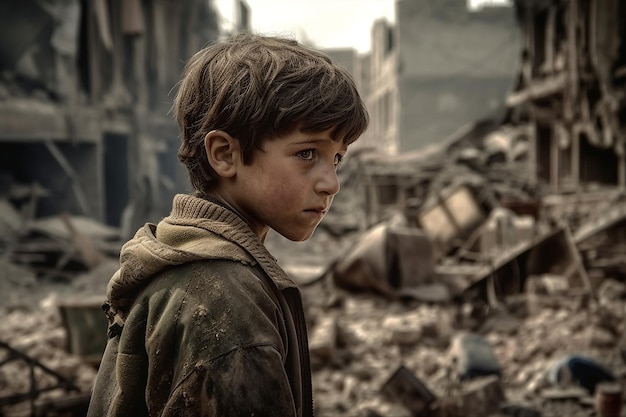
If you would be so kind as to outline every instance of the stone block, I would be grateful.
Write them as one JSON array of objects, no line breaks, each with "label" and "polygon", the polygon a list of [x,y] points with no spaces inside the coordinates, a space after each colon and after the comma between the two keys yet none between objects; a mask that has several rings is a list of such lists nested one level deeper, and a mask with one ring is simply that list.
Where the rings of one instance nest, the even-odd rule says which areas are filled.
[{"label": "stone block", "polygon": [[487,416],[498,411],[502,403],[505,399],[504,391],[499,376],[493,375],[479,378],[468,382],[463,388],[462,399],[462,409],[468,414],[464,414],[468,417],[482,417]]}]

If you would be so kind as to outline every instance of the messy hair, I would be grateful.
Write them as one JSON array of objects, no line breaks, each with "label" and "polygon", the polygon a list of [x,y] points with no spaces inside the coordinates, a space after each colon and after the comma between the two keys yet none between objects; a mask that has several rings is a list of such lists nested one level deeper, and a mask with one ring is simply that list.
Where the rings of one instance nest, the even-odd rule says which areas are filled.
[{"label": "messy hair", "polygon": [[200,195],[205,195],[217,176],[207,159],[204,143],[205,135],[213,130],[223,130],[240,142],[244,163],[249,163],[255,150],[260,149],[264,140],[289,134],[296,129],[314,133],[330,130],[332,140],[341,140],[347,145],[355,141],[367,128],[369,116],[352,77],[348,71],[335,63],[323,52],[302,45],[295,40],[251,34],[240,34],[224,40],[213,43],[198,52],[187,62],[174,103],[174,111],[180,130],[182,142],[178,154],[179,159],[187,167],[192,185]]}]

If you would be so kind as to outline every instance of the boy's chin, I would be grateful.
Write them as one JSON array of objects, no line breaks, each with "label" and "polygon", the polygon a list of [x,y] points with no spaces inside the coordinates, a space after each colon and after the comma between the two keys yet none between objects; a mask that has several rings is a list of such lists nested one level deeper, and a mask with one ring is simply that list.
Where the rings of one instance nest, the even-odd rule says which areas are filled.
[{"label": "boy's chin", "polygon": [[282,236],[289,240],[293,242],[303,242],[311,238],[313,235],[316,229],[314,229],[310,231],[305,233],[299,234],[292,234],[288,233],[284,234],[279,232]]}]

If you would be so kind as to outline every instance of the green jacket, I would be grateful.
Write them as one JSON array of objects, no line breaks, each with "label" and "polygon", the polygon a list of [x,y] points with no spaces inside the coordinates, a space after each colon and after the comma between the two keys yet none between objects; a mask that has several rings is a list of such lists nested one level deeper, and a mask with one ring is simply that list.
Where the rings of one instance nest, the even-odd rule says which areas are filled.
[{"label": "green jacket", "polygon": [[176,195],[172,213],[156,225],[147,224],[122,248],[119,269],[109,283],[105,309],[110,322],[109,338],[93,389],[88,417],[115,416],[256,416],[313,416],[310,368],[306,330],[300,292],[245,223],[233,212],[217,204],[187,195]]}]

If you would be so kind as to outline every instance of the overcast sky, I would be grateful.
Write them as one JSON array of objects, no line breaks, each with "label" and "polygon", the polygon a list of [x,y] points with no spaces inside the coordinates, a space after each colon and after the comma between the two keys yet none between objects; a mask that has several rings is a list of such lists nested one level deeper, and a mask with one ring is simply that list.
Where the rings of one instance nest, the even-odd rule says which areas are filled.
[{"label": "overcast sky", "polygon": [[[268,34],[280,35],[295,38],[302,41],[308,38],[315,46],[322,48],[353,47],[362,53],[370,50],[370,32],[372,24],[377,18],[385,17],[389,22],[394,22],[394,6],[395,0],[245,0],[251,10],[251,25],[253,31]],[[234,6],[237,0],[213,0],[221,17],[223,28],[231,29],[235,20],[235,10]],[[485,0],[470,0],[471,7]],[[495,0],[499,2],[506,0]]]}]

